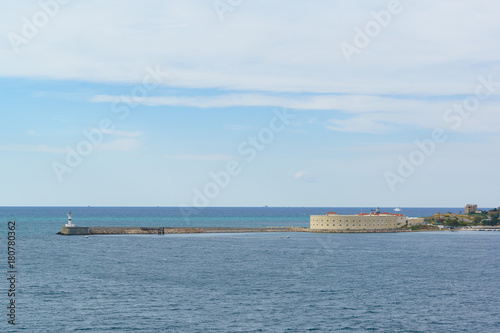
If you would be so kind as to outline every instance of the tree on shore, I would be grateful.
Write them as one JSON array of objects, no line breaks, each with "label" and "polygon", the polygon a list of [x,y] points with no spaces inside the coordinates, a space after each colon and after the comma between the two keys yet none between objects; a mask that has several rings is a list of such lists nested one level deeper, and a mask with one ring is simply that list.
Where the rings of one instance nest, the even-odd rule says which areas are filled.
[{"label": "tree on shore", "polygon": [[496,213],[492,215],[490,219],[486,219],[482,221],[483,225],[494,226],[498,225],[499,213]]}]

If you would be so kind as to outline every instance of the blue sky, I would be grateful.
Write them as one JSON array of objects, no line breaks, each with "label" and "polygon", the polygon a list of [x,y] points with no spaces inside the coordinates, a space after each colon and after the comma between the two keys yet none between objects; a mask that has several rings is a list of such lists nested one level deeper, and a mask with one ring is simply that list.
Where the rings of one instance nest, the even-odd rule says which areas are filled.
[{"label": "blue sky", "polygon": [[461,206],[471,202],[483,207],[498,207],[500,49],[498,42],[500,5],[493,1],[359,1],[318,1],[313,4],[300,1],[177,1],[109,1],[105,5],[93,0],[83,3],[49,0],[7,4],[0,16],[0,90],[2,130],[0,134],[2,205],[225,206]]}]

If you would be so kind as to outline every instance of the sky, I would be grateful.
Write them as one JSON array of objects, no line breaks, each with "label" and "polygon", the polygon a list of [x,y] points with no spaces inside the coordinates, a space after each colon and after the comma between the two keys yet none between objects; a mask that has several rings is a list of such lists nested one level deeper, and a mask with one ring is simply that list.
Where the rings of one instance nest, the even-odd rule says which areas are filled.
[{"label": "sky", "polygon": [[469,203],[485,207],[500,207],[499,184],[500,140],[500,20],[500,3],[492,0],[390,1],[207,0],[83,1],[59,0],[3,1],[0,16],[0,166],[1,206],[223,206],[374,207],[461,207]]}]

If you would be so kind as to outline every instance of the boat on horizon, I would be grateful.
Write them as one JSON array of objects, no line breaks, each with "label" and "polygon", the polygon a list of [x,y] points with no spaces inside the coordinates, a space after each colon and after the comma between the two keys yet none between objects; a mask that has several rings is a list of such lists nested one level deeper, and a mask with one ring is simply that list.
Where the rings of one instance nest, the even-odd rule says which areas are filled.
[{"label": "boat on horizon", "polygon": [[399,206],[395,208],[394,211],[398,211],[398,212],[402,210],[399,208]]}]

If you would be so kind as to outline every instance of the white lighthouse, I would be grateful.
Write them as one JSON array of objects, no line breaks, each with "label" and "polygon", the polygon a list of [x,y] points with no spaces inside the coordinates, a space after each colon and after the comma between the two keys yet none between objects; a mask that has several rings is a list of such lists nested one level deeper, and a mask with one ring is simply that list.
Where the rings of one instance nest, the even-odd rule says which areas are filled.
[{"label": "white lighthouse", "polygon": [[72,222],[72,215],[70,211],[67,215],[68,217],[68,223],[64,226],[69,227],[75,227],[75,226]]}]

